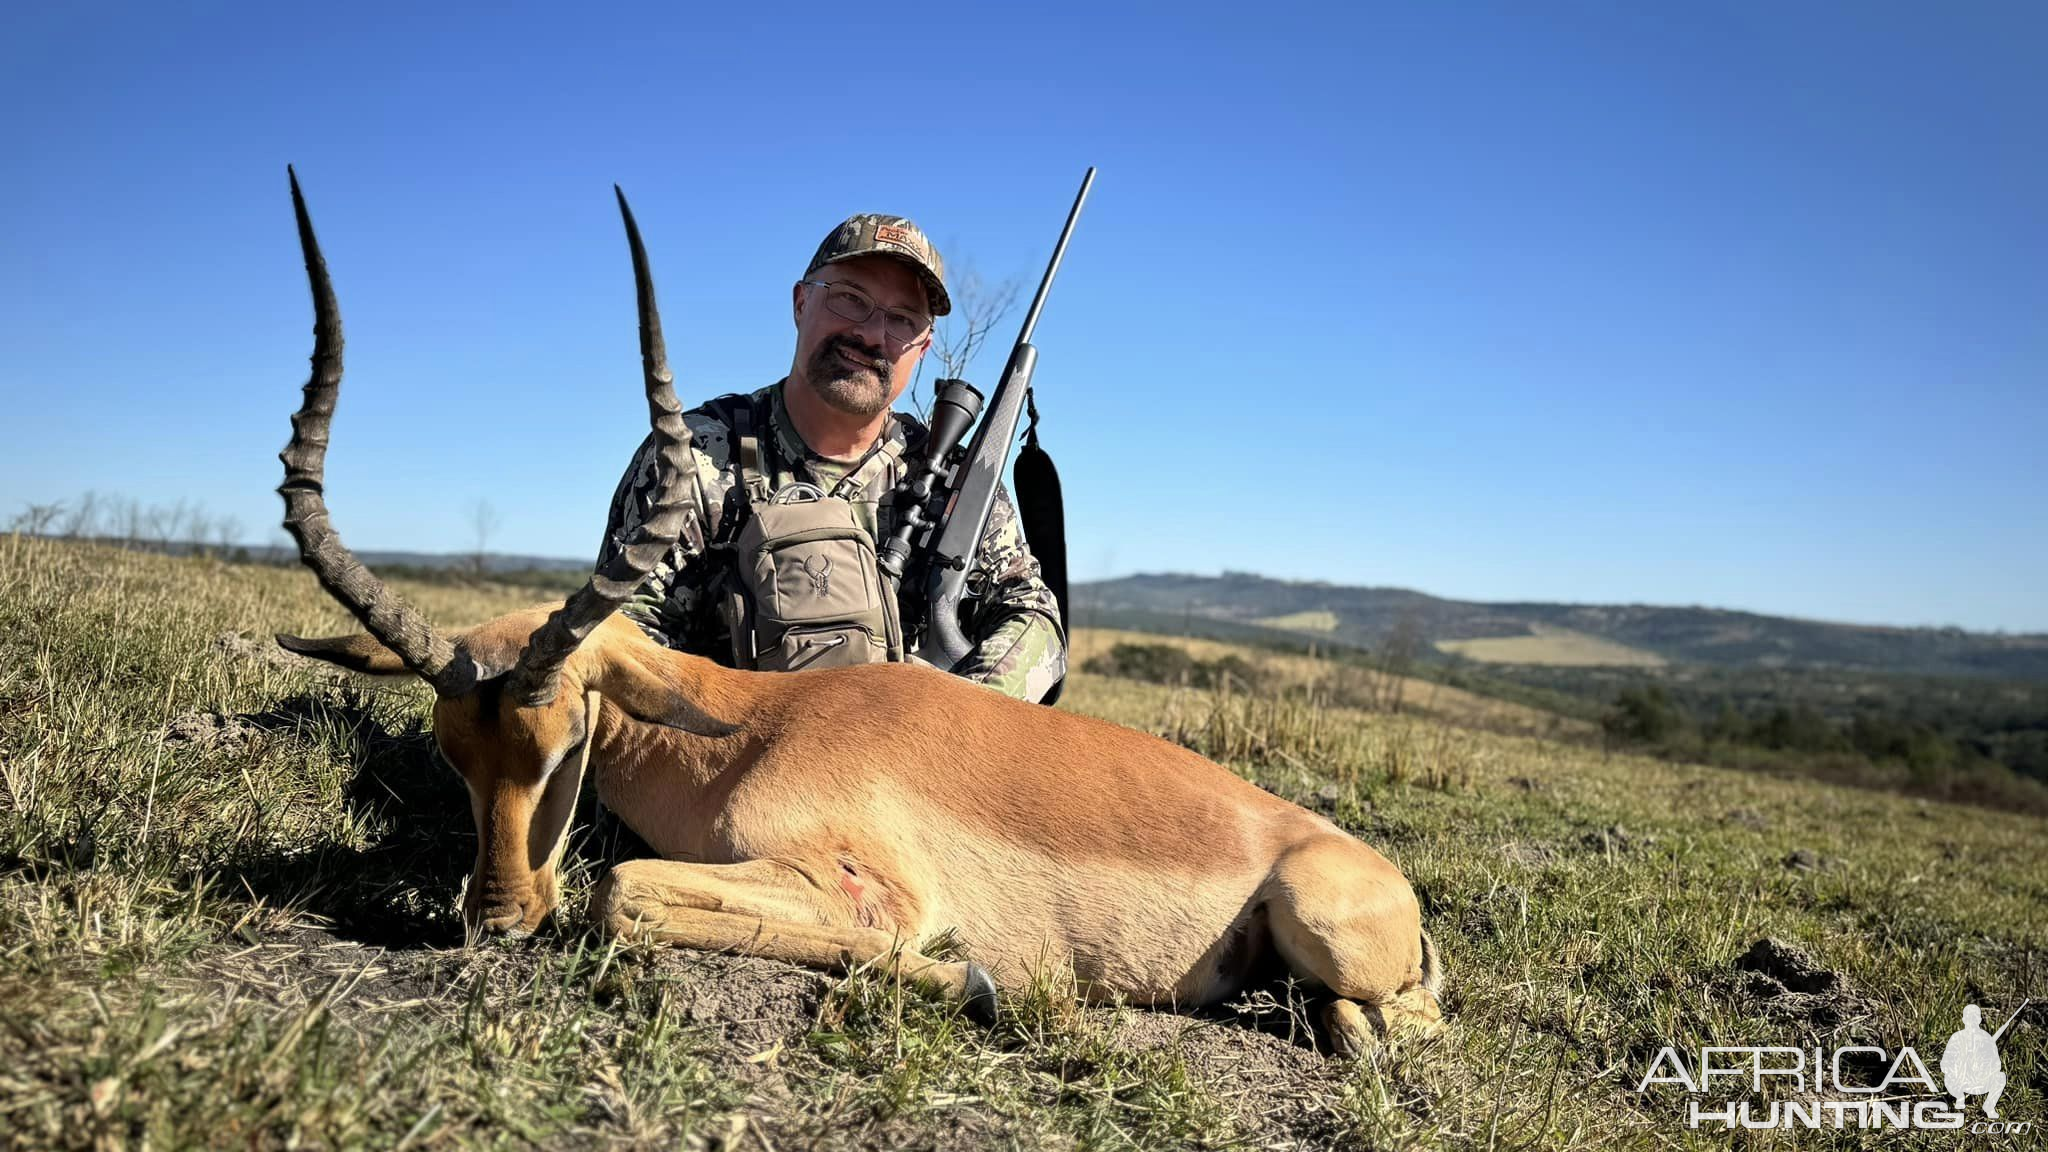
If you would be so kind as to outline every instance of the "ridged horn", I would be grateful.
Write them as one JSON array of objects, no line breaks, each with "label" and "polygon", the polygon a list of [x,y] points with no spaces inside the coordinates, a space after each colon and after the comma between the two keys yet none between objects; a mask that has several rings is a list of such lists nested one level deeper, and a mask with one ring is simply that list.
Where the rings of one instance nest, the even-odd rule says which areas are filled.
[{"label": "ridged horn", "polygon": [[622,190],[614,186],[630,248],[635,277],[645,392],[656,445],[657,481],[651,509],[627,542],[532,635],[507,683],[508,692],[517,703],[537,707],[554,699],[559,670],[589,634],[631,596],[649,572],[674,545],[684,525],[688,507],[682,497],[691,438],[673,388],[648,261],[637,225]]},{"label": "ridged horn", "polygon": [[461,695],[475,688],[476,670],[472,662],[436,633],[421,612],[393,592],[351,554],[332,525],[324,500],[324,463],[342,372],[343,336],[336,298],[294,170],[288,167],[295,214],[315,310],[314,347],[302,405],[292,418],[293,435],[279,457],[285,468],[285,478],[278,490],[287,509],[283,525],[296,541],[302,562],[313,571],[322,587],[355,616],[365,628],[443,696]]}]

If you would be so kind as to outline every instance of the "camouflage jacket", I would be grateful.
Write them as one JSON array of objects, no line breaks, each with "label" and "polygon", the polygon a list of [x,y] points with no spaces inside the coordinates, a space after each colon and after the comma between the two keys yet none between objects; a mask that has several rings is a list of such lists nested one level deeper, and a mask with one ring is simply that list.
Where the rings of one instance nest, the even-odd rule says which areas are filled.
[{"label": "camouflage jacket", "polygon": [[[719,545],[723,523],[744,503],[727,425],[702,406],[685,413],[702,502],[694,502],[679,540],[621,610],[659,643],[730,664],[733,651],[713,583],[731,567],[730,550]],[[970,598],[961,623],[976,646],[955,673],[1021,699],[1038,700],[1065,674],[1065,657],[1056,599],[1040,577],[1039,565],[1026,546],[1007,492],[999,487],[968,584]],[[927,430],[915,417],[894,411],[888,424],[886,449],[865,465],[867,480],[847,497],[857,520],[879,544],[894,524],[893,494],[903,468],[902,459],[921,447]],[[854,466],[813,453],[795,432],[783,400],[783,383],[777,382],[750,398],[767,402],[772,428],[760,431],[763,441],[774,435],[776,471],[769,481],[775,490],[800,479],[830,490]],[[651,507],[655,475],[652,435],[641,445],[615,491],[601,548],[600,565],[619,550]],[[905,646],[914,651],[922,637],[907,634]]]}]

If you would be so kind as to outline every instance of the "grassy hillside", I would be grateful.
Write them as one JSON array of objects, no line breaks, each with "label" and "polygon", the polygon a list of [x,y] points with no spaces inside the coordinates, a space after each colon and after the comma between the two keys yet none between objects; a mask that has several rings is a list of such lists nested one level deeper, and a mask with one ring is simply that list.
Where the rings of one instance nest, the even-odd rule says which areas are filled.
[{"label": "grassy hillside", "polygon": [[[1469,605],[1391,589],[1360,589],[1226,573],[1226,577],[1138,576],[1079,588],[1075,619],[1084,625],[1174,637],[1199,637],[1274,652],[1312,652],[1354,666],[1367,680],[1397,674],[1611,729],[1620,742],[1667,758],[1790,773],[1949,800],[2048,813],[2048,679],[2000,678],[1989,673],[1997,656],[2048,650],[2048,637],[1980,636],[1944,630],[1864,629],[1698,609],[1609,608],[1553,605]],[[1974,674],[1953,674],[1954,661],[1914,656],[1926,642],[1975,653]],[[1344,613],[1304,609],[1282,616],[1258,616],[1265,610],[1316,603],[1344,605]],[[1898,642],[1860,657],[1847,650],[1872,634]],[[1648,693],[1658,702],[1655,717],[1623,715]],[[1544,620],[1547,616],[1634,638],[1628,642]],[[1900,670],[1930,663],[1951,673],[1911,674]],[[1182,602],[1178,614],[1131,605]]]},{"label": "grassy hillside", "polygon": [[1544,625],[1531,625],[1530,634],[1524,636],[1438,641],[1436,648],[1482,663],[1521,664],[1555,666],[1629,666],[1658,667],[1668,662],[1654,653],[1576,631]]},{"label": "grassy hillside", "polygon": [[1465,690],[1428,679],[1384,673],[1355,663],[1267,650],[1253,650],[1215,640],[1103,628],[1075,628],[1070,641],[1070,660],[1075,670],[1086,669],[1091,659],[1110,651],[1117,645],[1167,645],[1187,652],[1195,659],[1213,661],[1234,655],[1265,672],[1265,686],[1275,690],[1299,690],[1318,700],[1340,706],[1371,696],[1380,707],[1369,710],[1405,712],[1452,726],[1510,734],[1597,740],[1598,726],[1585,720]]},{"label": "grassy hillside", "polygon": [[[1056,994],[1012,999],[996,1029],[982,1030],[870,973],[837,979],[743,959],[609,946],[581,933],[582,908],[618,837],[584,812],[571,847],[562,927],[521,944],[466,943],[451,908],[474,845],[460,783],[433,762],[417,684],[358,681],[280,656],[262,639],[270,630],[339,631],[346,622],[304,574],[0,537],[0,1147],[227,1147],[1153,1148],[1266,1146],[1483,1148],[1726,1147],[1729,1134],[1685,1129],[1681,1097],[1633,1090],[1662,1045],[1912,1043],[1932,1062],[1967,1001],[1995,1022],[2044,989],[2048,874],[2041,819],[1588,751],[1578,745],[1471,730],[1428,717],[1367,715],[1294,697],[1246,698],[1077,675],[1064,706],[1177,736],[1280,794],[1314,805],[1387,854],[1413,878],[1450,970],[1448,1029],[1355,1064],[1326,1061],[1310,1049],[1303,998],[1279,985],[1200,1017],[1112,1008],[1077,1010]],[[2032,1008],[2003,1039],[2007,1119],[2048,1123],[2048,1014]],[[531,600],[523,591],[406,585],[440,623],[458,625]],[[1751,1133],[1750,1147],[1860,1146],[1855,1135]],[[1887,1147],[1954,1148],[1956,1133],[1887,1133]]]},{"label": "grassy hillside", "polygon": [[1260,619],[1253,622],[1267,628],[1306,633],[1324,633],[1333,632],[1339,627],[1339,620],[1335,613],[1327,611],[1309,611]]}]

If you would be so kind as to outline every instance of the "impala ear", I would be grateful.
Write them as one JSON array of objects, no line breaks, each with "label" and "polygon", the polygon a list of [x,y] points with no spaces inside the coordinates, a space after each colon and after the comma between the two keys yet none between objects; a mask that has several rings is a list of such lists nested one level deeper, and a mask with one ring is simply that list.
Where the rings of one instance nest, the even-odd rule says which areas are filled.
[{"label": "impala ear", "polygon": [[681,689],[682,678],[673,674],[672,662],[694,658],[666,651],[653,653],[639,650],[607,653],[590,684],[624,714],[638,720],[705,736],[722,737],[738,731],[738,727],[710,713],[705,702],[690,699]]},{"label": "impala ear", "polygon": [[410,674],[409,670],[397,654],[367,632],[352,635],[326,638],[303,638],[286,634],[275,634],[276,642],[287,651],[324,661],[356,672],[378,675]]}]

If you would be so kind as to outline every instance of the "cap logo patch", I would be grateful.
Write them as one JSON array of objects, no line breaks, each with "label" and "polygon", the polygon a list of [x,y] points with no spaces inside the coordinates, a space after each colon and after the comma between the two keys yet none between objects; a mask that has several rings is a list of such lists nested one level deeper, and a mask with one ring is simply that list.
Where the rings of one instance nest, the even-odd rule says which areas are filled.
[{"label": "cap logo patch", "polygon": [[875,239],[877,243],[887,243],[899,245],[908,248],[916,248],[911,238],[911,234],[906,229],[889,225],[877,225],[875,232]]}]

